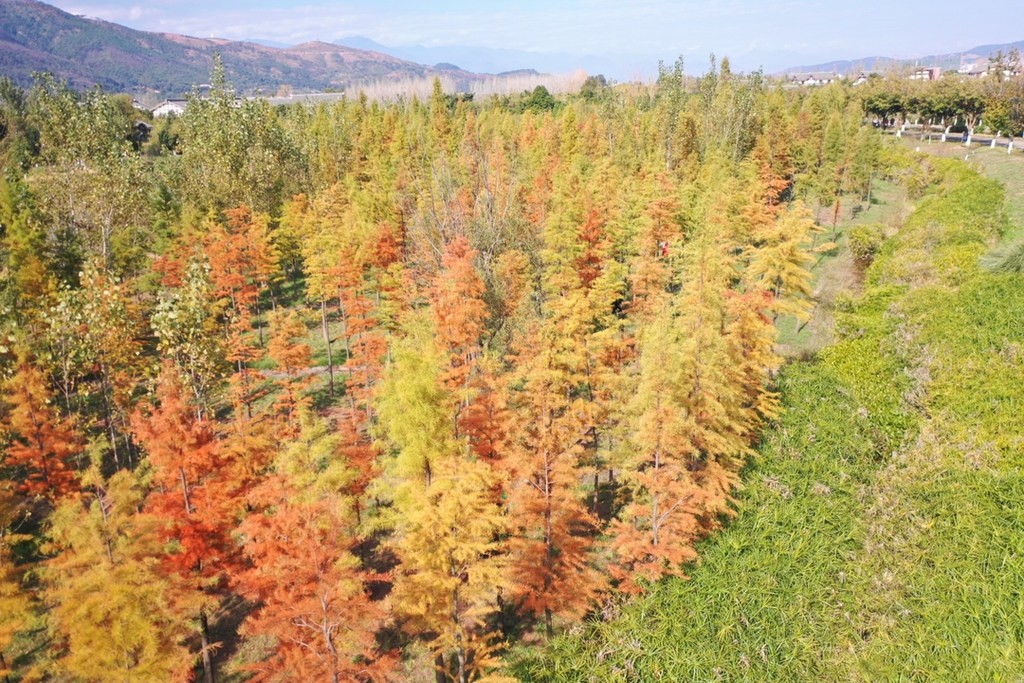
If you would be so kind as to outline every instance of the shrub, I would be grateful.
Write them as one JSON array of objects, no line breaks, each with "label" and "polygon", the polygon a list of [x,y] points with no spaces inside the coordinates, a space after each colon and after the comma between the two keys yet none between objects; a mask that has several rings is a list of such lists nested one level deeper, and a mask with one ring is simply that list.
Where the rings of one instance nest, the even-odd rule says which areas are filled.
[{"label": "shrub", "polygon": [[863,266],[870,264],[874,259],[885,237],[885,225],[876,223],[855,226],[851,229],[848,236],[849,248],[856,261]]}]

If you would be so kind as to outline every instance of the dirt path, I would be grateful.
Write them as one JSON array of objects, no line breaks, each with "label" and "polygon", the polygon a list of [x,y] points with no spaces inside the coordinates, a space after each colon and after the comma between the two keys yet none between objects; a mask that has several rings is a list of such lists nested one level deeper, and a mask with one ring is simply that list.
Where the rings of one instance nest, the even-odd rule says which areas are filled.
[{"label": "dirt path", "polygon": [[830,226],[830,217],[821,216],[819,222],[825,227],[817,242],[821,244],[834,240],[836,248],[822,255],[812,268],[815,275],[814,290],[815,307],[810,320],[802,326],[792,319],[779,320],[779,351],[784,357],[795,358],[814,354],[834,341],[834,310],[836,299],[842,295],[853,295],[860,291],[862,275],[848,247],[847,236],[850,228],[862,224],[879,223],[894,229],[901,223],[909,209],[902,191],[891,183],[877,181],[871,204],[860,210],[853,204],[846,207],[834,234]]}]

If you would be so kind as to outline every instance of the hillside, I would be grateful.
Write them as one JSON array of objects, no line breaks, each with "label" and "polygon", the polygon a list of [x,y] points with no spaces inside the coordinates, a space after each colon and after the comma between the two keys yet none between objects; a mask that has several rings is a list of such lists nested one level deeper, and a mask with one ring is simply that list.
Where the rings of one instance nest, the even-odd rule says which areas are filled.
[{"label": "hillside", "polygon": [[[252,43],[143,32],[103,21],[76,16],[35,0],[0,0],[0,73],[25,86],[31,83],[33,72],[49,71],[80,89],[99,84],[108,90],[136,92],[157,91],[168,96],[178,96],[209,79],[214,53],[221,53],[231,81],[242,92],[261,90],[273,92],[283,83],[299,89],[342,89],[356,82],[431,76],[440,70],[381,53],[314,41],[282,49]],[[469,81],[478,78],[477,74],[445,68],[444,74]]]}]

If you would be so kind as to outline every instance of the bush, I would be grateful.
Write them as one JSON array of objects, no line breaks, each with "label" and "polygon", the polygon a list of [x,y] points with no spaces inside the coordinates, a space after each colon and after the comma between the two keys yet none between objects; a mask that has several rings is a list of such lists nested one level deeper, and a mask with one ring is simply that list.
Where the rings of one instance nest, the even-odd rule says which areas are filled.
[{"label": "bush", "polygon": [[855,226],[850,230],[848,237],[850,251],[858,263],[864,266],[869,265],[874,259],[885,238],[885,225],[874,223]]}]

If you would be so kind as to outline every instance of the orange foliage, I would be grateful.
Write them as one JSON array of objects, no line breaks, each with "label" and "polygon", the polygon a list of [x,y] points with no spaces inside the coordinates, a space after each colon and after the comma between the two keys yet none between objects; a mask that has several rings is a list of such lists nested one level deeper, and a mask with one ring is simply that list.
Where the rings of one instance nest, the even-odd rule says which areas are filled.
[{"label": "orange foliage", "polygon": [[631,308],[636,315],[645,316],[657,310],[664,300],[663,296],[671,280],[670,257],[681,245],[682,231],[680,223],[680,205],[672,179],[662,172],[657,179],[657,196],[650,200],[644,212],[645,219],[638,235],[638,254],[633,267],[632,280],[633,300]]},{"label": "orange foliage", "polygon": [[276,411],[282,420],[282,436],[287,439],[296,436],[298,427],[297,412],[310,404],[308,396],[303,396],[303,391],[310,385],[311,377],[302,375],[302,371],[311,365],[311,350],[308,345],[297,340],[304,338],[309,330],[294,311],[292,312],[276,314],[271,322],[273,333],[268,345],[268,355],[276,364],[283,377],[278,378],[279,392],[275,402]]},{"label": "orange foliage", "polygon": [[5,428],[11,432],[12,440],[0,462],[6,467],[14,468],[19,474],[18,491],[30,496],[41,496],[54,500],[75,493],[78,489],[77,476],[72,459],[82,453],[83,443],[69,420],[59,415],[51,405],[51,394],[43,374],[35,365],[25,351],[19,353],[15,374],[5,382],[3,398],[9,407]]},{"label": "orange foliage", "polygon": [[239,529],[246,541],[244,553],[252,565],[236,579],[241,594],[262,606],[246,620],[241,630],[244,635],[270,636],[275,644],[268,660],[247,667],[255,673],[253,681],[278,681],[283,676],[305,681],[382,681],[395,663],[394,658],[378,654],[375,635],[388,616],[381,602],[370,600],[367,582],[375,577],[360,570],[352,549],[356,539],[351,535],[350,524],[338,503],[327,500],[304,503],[288,502],[295,493],[280,477],[272,477],[260,486],[267,503],[274,505],[265,512],[251,515]]},{"label": "orange foliage", "polygon": [[483,300],[484,284],[475,269],[473,262],[478,253],[470,247],[467,238],[459,236],[448,245],[442,259],[442,267],[435,278],[430,292],[431,308],[438,340],[447,353],[449,368],[443,379],[449,388],[457,392],[465,390],[469,380],[471,368],[480,353],[480,340],[488,315],[486,305]]},{"label": "orange foliage", "polygon": [[571,400],[561,390],[560,371],[552,360],[552,351],[534,344],[525,387],[518,399],[518,429],[511,442],[508,459],[514,483],[509,503],[514,536],[509,542],[513,593],[524,609],[543,617],[548,633],[552,632],[554,615],[575,619],[581,617],[591,608],[605,587],[605,580],[589,563],[597,522],[584,507],[577,494],[581,474],[578,465],[592,426],[579,399]]},{"label": "orange foliage", "polygon": [[154,490],[147,499],[147,509],[166,522],[162,534],[174,548],[164,559],[168,569],[184,577],[196,576],[206,583],[219,581],[228,549],[226,535],[230,517],[224,507],[226,501],[219,475],[225,465],[212,423],[198,419],[194,408],[188,404],[177,370],[165,360],[157,387],[156,397],[158,405],[136,411],[131,420],[139,443],[146,449],[153,472]]}]

